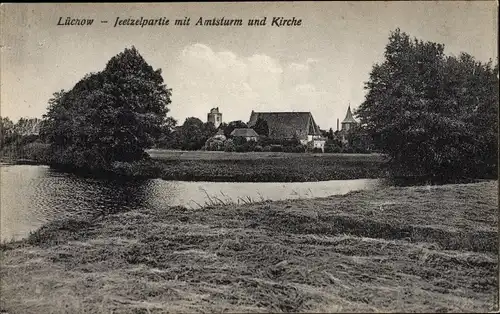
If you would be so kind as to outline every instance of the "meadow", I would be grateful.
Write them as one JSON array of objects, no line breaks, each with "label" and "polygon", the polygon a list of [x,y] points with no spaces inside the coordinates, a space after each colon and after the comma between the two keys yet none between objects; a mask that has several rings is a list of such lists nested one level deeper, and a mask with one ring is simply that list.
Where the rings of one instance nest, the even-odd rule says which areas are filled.
[{"label": "meadow", "polygon": [[361,161],[372,161],[374,162],[382,160],[382,155],[377,153],[367,154],[358,154],[354,153],[350,154],[344,153],[300,153],[278,152],[235,152],[213,151],[189,151],[177,150],[151,149],[146,151],[152,158],[160,160],[241,160],[272,159],[295,158],[309,158],[313,157],[318,158],[323,158],[340,161],[356,160]]},{"label": "meadow", "polygon": [[[100,170],[93,174],[98,177],[113,175],[143,178],[161,178],[167,180],[227,182],[302,182],[368,178],[379,178],[385,176],[383,155],[377,154],[331,154],[264,152],[247,152],[243,153],[211,151],[183,151],[152,149],[147,151],[151,159],[129,163],[116,162],[109,171]],[[36,143],[25,146],[21,149],[12,150],[4,149],[0,155],[0,161],[16,164],[50,164],[48,156],[48,145]],[[85,176],[86,172],[63,167],[63,171],[78,172]]]},{"label": "meadow", "polygon": [[174,207],[159,211],[136,210],[109,215],[56,221],[45,226],[23,241],[2,245],[2,278],[0,310],[10,313],[147,313],[182,312],[481,312],[498,310],[498,181],[486,181],[481,183],[411,187],[382,187],[378,190],[353,192],[346,195],[304,200],[218,205],[213,203],[198,209]]},{"label": "meadow", "polygon": [[263,152],[248,152],[244,153],[228,152],[190,151],[149,150],[148,153],[152,159],[147,162],[141,162],[133,164],[119,164],[115,166],[115,173],[132,176],[141,174],[150,177],[157,177],[168,180],[241,182],[297,182],[318,181],[383,177],[385,173],[383,167],[384,160],[382,155],[376,154],[323,154],[301,153]]}]

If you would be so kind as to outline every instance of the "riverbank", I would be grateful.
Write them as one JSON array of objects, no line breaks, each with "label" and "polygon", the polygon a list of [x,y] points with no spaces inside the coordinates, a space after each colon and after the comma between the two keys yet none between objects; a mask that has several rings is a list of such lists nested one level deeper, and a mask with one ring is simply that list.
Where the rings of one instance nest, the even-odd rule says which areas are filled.
[{"label": "riverbank", "polygon": [[0,151],[0,162],[4,163],[15,164],[47,164],[49,161],[49,145],[35,140],[34,141],[25,143],[22,141],[19,143],[12,143],[1,148]]},{"label": "riverbank", "polygon": [[[52,165],[65,171],[78,173],[83,176],[104,177],[132,177],[140,179],[151,178],[160,178],[165,180],[182,181],[237,182],[313,182],[318,181],[380,178],[385,176],[383,156],[378,154],[329,154],[253,152],[245,153],[223,152],[151,150],[147,152],[152,158],[132,163],[116,162],[106,171],[100,170],[92,172],[87,170],[76,169],[66,166]],[[3,158],[2,161],[12,164],[49,164],[46,159],[16,159],[12,158]]]},{"label": "riverbank", "polygon": [[236,153],[220,152],[151,150],[147,152],[151,157],[151,161],[128,164],[116,164],[114,172],[126,176],[134,176],[142,174],[167,180],[228,182],[306,182],[336,180],[345,180],[367,178],[379,178],[385,175],[383,168],[383,156],[376,154],[323,154],[301,153],[272,153],[266,152]]},{"label": "riverbank", "polygon": [[496,310],[498,294],[498,211],[497,180],[483,183],[417,187],[389,187],[373,191],[362,191],[320,199],[267,202],[242,205],[211,206],[200,209],[172,208],[162,211],[137,210],[86,219],[55,222],[45,226],[25,241],[9,244],[2,247],[2,310],[12,313],[68,312],[74,313],[95,312],[145,313],[150,312],[285,312],[416,311],[421,312],[470,311],[479,312]]}]

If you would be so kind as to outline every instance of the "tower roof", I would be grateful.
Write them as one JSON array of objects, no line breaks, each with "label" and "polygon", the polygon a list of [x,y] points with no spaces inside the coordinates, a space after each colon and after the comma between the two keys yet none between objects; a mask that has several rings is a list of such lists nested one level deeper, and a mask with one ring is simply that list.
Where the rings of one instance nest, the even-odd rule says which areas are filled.
[{"label": "tower roof", "polygon": [[357,122],[353,117],[350,107],[350,105],[349,105],[346,115],[345,119],[341,122],[344,123],[357,123]]}]

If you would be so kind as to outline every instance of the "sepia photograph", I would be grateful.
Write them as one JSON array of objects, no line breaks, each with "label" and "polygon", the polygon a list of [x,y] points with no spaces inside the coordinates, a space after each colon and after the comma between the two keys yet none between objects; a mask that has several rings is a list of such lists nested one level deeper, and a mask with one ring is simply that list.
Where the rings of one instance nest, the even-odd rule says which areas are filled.
[{"label": "sepia photograph", "polygon": [[416,313],[482,313],[499,311],[499,239],[498,136],[499,100],[498,1],[297,1],[247,2],[97,3],[0,3],[0,314],[75,313]]}]

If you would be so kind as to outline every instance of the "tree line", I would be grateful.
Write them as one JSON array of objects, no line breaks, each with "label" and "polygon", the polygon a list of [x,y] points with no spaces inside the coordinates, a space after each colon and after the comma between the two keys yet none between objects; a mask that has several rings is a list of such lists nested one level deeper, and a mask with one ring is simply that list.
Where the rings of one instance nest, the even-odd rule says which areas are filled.
[{"label": "tree line", "polygon": [[42,162],[46,160],[46,145],[39,139],[39,131],[42,123],[43,123],[42,119],[36,118],[21,118],[15,123],[7,117],[0,117],[0,157],[11,160],[16,159],[25,159],[41,161]]}]

